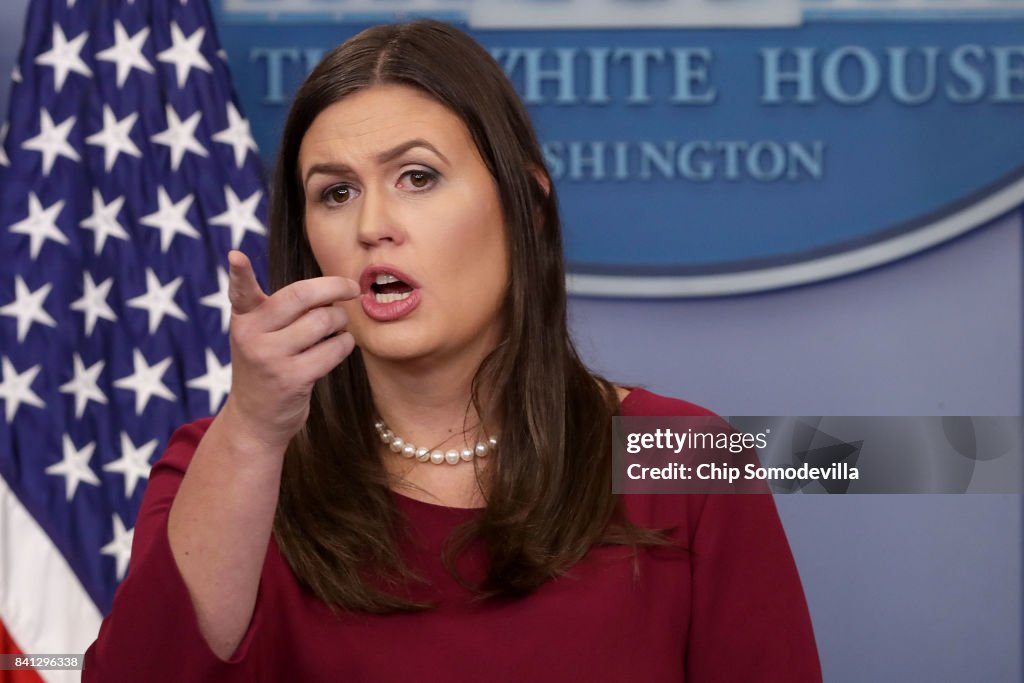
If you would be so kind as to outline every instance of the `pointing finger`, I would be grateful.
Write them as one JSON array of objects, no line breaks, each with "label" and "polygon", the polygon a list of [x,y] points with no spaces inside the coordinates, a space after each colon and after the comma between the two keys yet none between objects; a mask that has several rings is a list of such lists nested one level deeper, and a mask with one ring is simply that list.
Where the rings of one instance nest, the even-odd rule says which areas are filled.
[{"label": "pointing finger", "polygon": [[244,252],[233,250],[228,253],[229,269],[229,284],[228,293],[233,313],[244,314],[250,312],[267,298],[256,278],[250,261]]}]

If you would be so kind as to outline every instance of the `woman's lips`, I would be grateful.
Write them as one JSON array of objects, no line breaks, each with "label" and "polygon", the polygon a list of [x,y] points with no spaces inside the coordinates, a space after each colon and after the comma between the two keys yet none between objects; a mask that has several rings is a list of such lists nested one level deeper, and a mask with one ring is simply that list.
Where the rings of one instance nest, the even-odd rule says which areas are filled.
[{"label": "woman's lips", "polygon": [[[421,298],[420,289],[413,289],[403,299],[386,302],[377,301],[377,294],[371,290],[361,295],[361,304],[366,315],[372,319],[381,322],[385,322],[399,319],[407,315],[419,305]],[[390,298],[386,295],[382,295],[385,299]]]},{"label": "woman's lips", "polygon": [[365,268],[362,272],[359,279],[359,283],[361,290],[364,294],[372,291],[372,286],[378,274],[388,274],[393,276],[400,280],[413,289],[417,289],[420,285],[416,280],[393,265],[383,263],[381,264],[373,264]]},{"label": "woman's lips", "polygon": [[[363,309],[367,316],[376,321],[385,322],[399,319],[408,314],[419,305],[421,298],[419,283],[413,278],[392,264],[378,263],[366,267],[360,275],[359,282],[362,291],[361,302]],[[379,274],[385,274],[390,275],[404,283],[411,291],[398,293],[378,294],[374,291],[374,282]]]}]

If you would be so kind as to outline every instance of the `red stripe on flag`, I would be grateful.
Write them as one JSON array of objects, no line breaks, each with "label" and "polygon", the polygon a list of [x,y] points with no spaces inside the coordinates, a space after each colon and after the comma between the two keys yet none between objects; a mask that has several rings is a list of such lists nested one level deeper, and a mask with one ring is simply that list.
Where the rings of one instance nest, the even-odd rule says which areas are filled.
[{"label": "red stripe on flag", "polygon": [[[0,671],[0,683],[45,683],[38,673],[34,670],[21,670],[17,671]],[[2,620],[0,620],[0,654],[23,654],[22,652],[8,632],[7,632]]]}]

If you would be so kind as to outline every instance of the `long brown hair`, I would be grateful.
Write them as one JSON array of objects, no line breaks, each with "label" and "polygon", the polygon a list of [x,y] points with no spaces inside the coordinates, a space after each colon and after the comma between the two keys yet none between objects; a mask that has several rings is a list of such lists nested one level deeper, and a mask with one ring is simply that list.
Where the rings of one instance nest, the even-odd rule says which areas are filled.
[{"label": "long brown hair", "polygon": [[[488,574],[480,585],[470,587],[480,599],[525,596],[552,577],[565,573],[597,543],[626,544],[636,546],[669,544],[660,531],[638,528],[626,518],[619,498],[611,494],[611,418],[620,408],[614,385],[585,368],[568,334],[561,231],[555,191],[544,187],[534,174],[545,170],[541,151],[524,106],[498,64],[475,41],[457,29],[437,21],[423,20],[407,24],[378,26],[359,33],[326,55],[298,90],[285,124],[274,178],[270,212],[269,269],[271,291],[297,280],[321,275],[303,231],[304,198],[298,176],[298,152],[304,134],[320,111],[350,94],[378,84],[403,84],[419,89],[453,111],[466,126],[497,185],[502,206],[511,277],[503,309],[505,338],[484,360],[472,383],[472,400],[478,414],[502,416],[501,448],[480,476],[487,505],[478,516],[455,531],[444,550],[444,562],[454,576],[455,557],[475,539],[484,542],[489,558]],[[293,438],[286,453],[274,528],[276,542],[301,583],[331,607],[380,613],[424,609],[431,605],[402,597],[402,587],[419,578],[403,563],[397,540],[405,528],[392,500],[373,425],[374,405],[359,348],[314,387],[308,424]],[[485,377],[493,399],[484,411],[478,390]]]}]

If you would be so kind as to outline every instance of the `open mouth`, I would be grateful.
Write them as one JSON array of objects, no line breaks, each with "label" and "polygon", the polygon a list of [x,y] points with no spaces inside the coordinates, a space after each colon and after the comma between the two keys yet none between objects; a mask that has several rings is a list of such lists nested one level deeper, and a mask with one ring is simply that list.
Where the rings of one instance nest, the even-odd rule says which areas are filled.
[{"label": "open mouth", "polygon": [[378,273],[371,287],[376,302],[385,304],[403,300],[407,298],[412,294],[413,288],[409,285],[396,277],[392,275],[384,273]]}]

